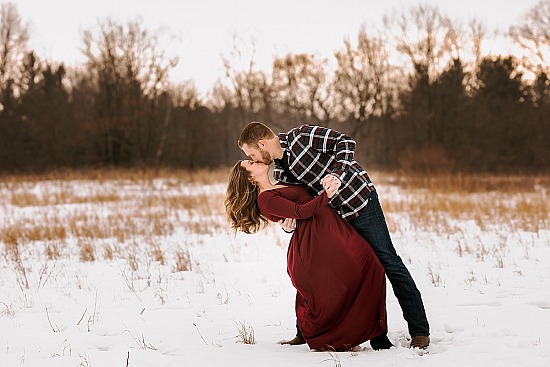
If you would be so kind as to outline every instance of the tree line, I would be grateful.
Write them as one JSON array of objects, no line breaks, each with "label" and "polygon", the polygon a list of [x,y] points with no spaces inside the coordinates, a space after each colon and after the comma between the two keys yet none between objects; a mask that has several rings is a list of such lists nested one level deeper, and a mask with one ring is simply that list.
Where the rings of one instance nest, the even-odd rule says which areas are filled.
[{"label": "tree line", "polygon": [[474,20],[466,25],[453,21],[434,6],[419,5],[384,17],[382,29],[361,28],[354,39],[345,39],[331,60],[310,54],[289,54],[274,58],[270,72],[257,69],[253,57],[245,60],[238,48],[222,59],[226,79],[215,84],[206,97],[201,97],[192,81],[173,85],[168,76],[179,60],[169,58],[159,46],[158,32],[148,30],[139,20],[122,24],[109,18],[82,34],[82,50],[86,61],[82,66],[70,68],[61,63],[43,58],[28,47],[29,31],[13,3],[0,3],[0,172],[41,171],[59,168],[98,167],[176,167],[188,169],[226,166],[243,157],[236,144],[241,129],[248,121],[263,121],[279,132],[304,123],[321,124],[349,134],[358,142],[356,159],[368,167],[405,169],[421,173],[440,171],[485,172],[547,172],[550,168],[550,27],[550,0],[542,0],[508,30],[508,38],[523,49],[522,56],[482,54],[488,31],[482,23]]}]

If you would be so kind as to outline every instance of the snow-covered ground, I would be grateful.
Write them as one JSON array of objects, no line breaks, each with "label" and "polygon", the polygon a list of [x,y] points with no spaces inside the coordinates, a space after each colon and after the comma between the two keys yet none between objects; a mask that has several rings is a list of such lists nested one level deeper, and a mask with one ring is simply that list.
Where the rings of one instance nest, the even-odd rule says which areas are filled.
[{"label": "snow-covered ground", "polygon": [[[279,340],[293,338],[295,331],[294,302],[295,292],[286,273],[286,245],[290,236],[274,225],[255,235],[233,234],[226,229],[222,210],[224,184],[205,186],[183,186],[175,182],[159,180],[146,183],[38,182],[27,187],[4,185],[0,190],[0,230],[13,232],[21,226],[68,226],[61,239],[33,241],[18,239],[16,248],[0,242],[0,367],[29,366],[159,367],[164,366],[312,366],[461,366],[550,366],[550,239],[549,218],[544,219],[535,232],[521,231],[507,222],[481,228],[474,220],[462,219],[443,226],[436,217],[431,226],[414,226],[408,213],[385,211],[391,225],[394,243],[421,290],[431,327],[431,346],[425,351],[409,350],[407,327],[393,292],[389,288],[387,302],[390,337],[396,348],[375,352],[365,343],[360,351],[336,353],[310,351],[307,346],[278,345]],[[109,238],[77,237],[72,232],[87,216],[106,223],[132,222],[130,233]],[[383,208],[411,196],[397,187],[379,185],[378,189]],[[35,195],[38,205],[21,205],[25,192]],[[92,245],[93,261],[82,261],[84,245]],[[170,230],[165,233],[154,228],[163,217]],[[137,218],[145,211],[159,214],[144,222]],[[47,256],[45,248],[54,243],[60,254]],[[194,202],[180,204],[184,195],[199,198]],[[241,341],[252,333],[256,344],[246,344]],[[46,201],[55,192],[74,193]],[[88,203],[85,197],[101,195],[104,199]],[[13,237],[3,235],[3,242],[9,242]],[[190,263],[177,254],[188,254]],[[180,271],[186,263],[191,270]]]}]

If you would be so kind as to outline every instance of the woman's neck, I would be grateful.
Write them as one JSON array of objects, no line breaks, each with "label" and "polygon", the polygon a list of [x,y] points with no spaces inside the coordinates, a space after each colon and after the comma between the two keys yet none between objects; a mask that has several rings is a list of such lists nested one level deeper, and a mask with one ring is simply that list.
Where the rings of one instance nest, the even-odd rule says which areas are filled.
[{"label": "woman's neck", "polygon": [[267,177],[264,180],[260,181],[257,182],[258,188],[259,188],[259,192],[263,192],[264,191],[273,189],[277,187],[277,185],[276,184],[272,184]]}]

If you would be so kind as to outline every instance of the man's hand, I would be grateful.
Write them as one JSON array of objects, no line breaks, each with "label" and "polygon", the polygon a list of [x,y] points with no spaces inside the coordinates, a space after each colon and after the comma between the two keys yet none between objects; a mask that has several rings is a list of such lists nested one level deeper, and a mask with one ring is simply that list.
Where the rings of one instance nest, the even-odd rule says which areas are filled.
[{"label": "man's hand", "polygon": [[331,198],[337,191],[341,184],[341,183],[340,179],[333,175],[326,175],[321,181],[321,183],[323,187],[326,191],[328,197]]},{"label": "man's hand", "polygon": [[287,218],[283,220],[281,220],[278,222],[281,226],[284,231],[288,233],[290,233],[294,231],[296,227],[296,220],[291,218]]}]

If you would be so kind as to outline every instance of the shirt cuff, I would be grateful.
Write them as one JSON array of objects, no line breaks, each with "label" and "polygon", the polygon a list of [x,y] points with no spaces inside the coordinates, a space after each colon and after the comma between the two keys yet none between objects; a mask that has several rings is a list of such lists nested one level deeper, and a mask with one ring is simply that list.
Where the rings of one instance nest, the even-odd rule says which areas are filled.
[{"label": "shirt cuff", "polygon": [[345,176],[346,172],[340,169],[336,169],[331,172],[331,176],[332,175],[338,178],[341,182],[342,183]]}]

